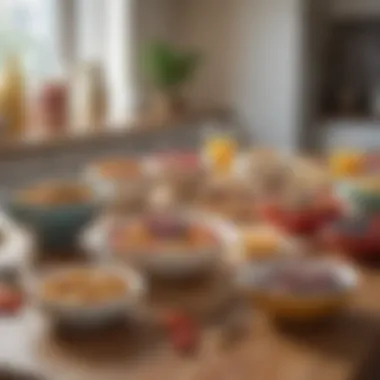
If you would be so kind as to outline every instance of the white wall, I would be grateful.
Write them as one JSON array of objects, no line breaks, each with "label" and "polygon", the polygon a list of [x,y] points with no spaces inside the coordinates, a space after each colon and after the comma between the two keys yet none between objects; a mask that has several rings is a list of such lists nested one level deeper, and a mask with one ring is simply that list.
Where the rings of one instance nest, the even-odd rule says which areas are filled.
[{"label": "white wall", "polygon": [[135,73],[139,86],[139,93],[137,96],[140,102],[147,98],[148,91],[148,86],[141,71],[141,67],[140,61],[147,47],[152,41],[161,40],[170,41],[175,39],[176,35],[175,20],[176,22],[175,8],[173,0],[134,0],[136,16],[135,23],[135,39],[136,45],[134,50],[135,52],[135,63],[136,61]]},{"label": "white wall", "polygon": [[255,137],[263,143],[286,149],[293,149],[297,144],[300,109],[300,92],[302,75],[301,66],[302,8],[299,0],[181,0],[181,12],[179,29],[182,42],[197,47],[204,52],[202,67],[196,80],[189,91],[191,98],[200,102],[210,102],[235,106]]}]

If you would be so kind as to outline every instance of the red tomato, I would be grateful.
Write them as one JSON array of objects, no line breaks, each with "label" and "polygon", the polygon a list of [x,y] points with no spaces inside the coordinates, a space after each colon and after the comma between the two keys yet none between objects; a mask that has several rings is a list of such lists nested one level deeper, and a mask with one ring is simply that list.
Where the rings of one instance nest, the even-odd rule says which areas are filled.
[{"label": "red tomato", "polygon": [[270,206],[263,207],[262,214],[265,219],[290,233],[301,234],[306,234],[314,232],[321,224],[323,219],[319,213],[312,210],[308,211],[288,211],[282,210],[277,207],[268,205]]},{"label": "red tomato", "polygon": [[0,311],[13,313],[19,310],[22,304],[22,297],[20,293],[12,289],[5,287],[0,287]]},{"label": "red tomato", "polygon": [[320,206],[317,203],[315,208],[307,210],[293,211],[281,209],[278,205],[272,204],[265,205],[261,209],[262,216],[270,222],[285,230],[290,233],[301,234],[309,234],[314,232],[324,225],[326,223],[336,219],[341,214],[340,206],[338,202],[331,198],[332,199],[327,199],[319,200]]}]

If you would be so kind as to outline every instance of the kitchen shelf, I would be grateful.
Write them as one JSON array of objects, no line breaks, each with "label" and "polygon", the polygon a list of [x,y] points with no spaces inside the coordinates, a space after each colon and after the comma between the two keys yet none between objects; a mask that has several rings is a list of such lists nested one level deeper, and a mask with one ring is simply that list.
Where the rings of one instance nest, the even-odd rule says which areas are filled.
[{"label": "kitchen shelf", "polygon": [[79,150],[82,148],[95,147],[98,145],[110,145],[122,139],[142,138],[173,129],[178,129],[197,128],[208,120],[219,119],[228,116],[228,110],[220,108],[206,108],[202,109],[193,109],[188,111],[169,120],[161,121],[141,117],[132,122],[117,126],[106,126],[102,132],[62,136],[47,139],[45,138],[26,138],[18,140],[5,140],[0,143],[0,158],[35,155],[52,152],[57,154],[61,151],[74,150]]}]

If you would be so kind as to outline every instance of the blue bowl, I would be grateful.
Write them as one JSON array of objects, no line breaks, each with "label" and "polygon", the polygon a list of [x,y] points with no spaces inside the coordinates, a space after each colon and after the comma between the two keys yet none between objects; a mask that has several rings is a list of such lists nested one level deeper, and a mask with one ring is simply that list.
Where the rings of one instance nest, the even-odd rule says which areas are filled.
[{"label": "blue bowl", "polygon": [[97,213],[99,208],[97,204],[93,203],[86,203],[74,205],[47,207],[31,205],[14,201],[9,204],[8,211],[15,220],[29,228],[36,233],[39,246],[45,250],[63,250],[75,248],[80,233],[86,224],[87,224],[94,218]]}]

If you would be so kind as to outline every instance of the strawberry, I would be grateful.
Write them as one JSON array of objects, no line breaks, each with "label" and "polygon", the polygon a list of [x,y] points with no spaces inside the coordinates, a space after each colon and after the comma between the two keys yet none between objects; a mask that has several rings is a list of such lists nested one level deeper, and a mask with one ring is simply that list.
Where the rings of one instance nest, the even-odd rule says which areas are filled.
[{"label": "strawberry", "polygon": [[167,332],[169,340],[177,352],[183,353],[187,353],[191,352],[195,350],[198,344],[199,338],[199,331],[198,327],[194,321],[182,312],[171,312],[164,316],[163,323],[164,327]]}]

